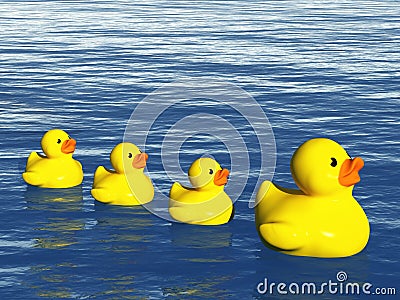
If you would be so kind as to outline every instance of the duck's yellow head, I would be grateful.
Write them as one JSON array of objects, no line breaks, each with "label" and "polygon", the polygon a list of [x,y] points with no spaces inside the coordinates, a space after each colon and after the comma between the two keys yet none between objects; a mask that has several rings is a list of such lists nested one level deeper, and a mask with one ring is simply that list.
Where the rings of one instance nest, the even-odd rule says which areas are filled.
[{"label": "duck's yellow head", "polygon": [[189,179],[191,183],[194,188],[206,189],[224,186],[228,180],[229,172],[227,169],[223,169],[214,159],[206,157],[201,158],[193,162],[189,169],[188,173]]},{"label": "duck's yellow head", "polygon": [[294,152],[291,162],[291,170],[294,180],[299,188],[305,193],[309,195],[326,195],[348,188],[352,188],[354,184],[358,183],[360,179],[358,172],[364,165],[364,161],[358,157],[352,159],[348,154],[339,144],[332,140],[324,138],[315,138],[304,143]]},{"label": "duck's yellow head", "polygon": [[48,158],[59,158],[65,156],[71,156],[75,150],[76,145],[76,141],[69,136],[65,131],[58,129],[52,129],[45,133],[41,141],[41,146],[44,153]]},{"label": "duck's yellow head", "polygon": [[145,166],[148,158],[147,154],[142,152],[135,144],[123,142],[115,146],[110,155],[110,160],[113,167],[117,173],[130,173],[134,171],[138,171],[138,170],[143,172]]}]

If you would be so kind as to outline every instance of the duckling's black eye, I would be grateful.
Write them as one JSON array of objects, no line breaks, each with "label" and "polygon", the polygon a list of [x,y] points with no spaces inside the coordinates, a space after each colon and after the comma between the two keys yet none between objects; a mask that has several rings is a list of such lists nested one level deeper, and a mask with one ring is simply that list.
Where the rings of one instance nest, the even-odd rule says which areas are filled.
[{"label": "duckling's black eye", "polygon": [[132,156],[132,153],[129,153],[128,156],[128,158],[132,158],[133,154]]},{"label": "duckling's black eye", "polygon": [[57,142],[59,145],[61,143],[61,139],[58,139]]},{"label": "duckling's black eye", "polygon": [[212,170],[214,169],[209,169],[209,174],[212,175],[214,171]]},{"label": "duckling's black eye", "polygon": [[331,159],[332,161],[330,165],[333,167],[336,167],[337,165],[337,160],[336,159],[332,157]]}]

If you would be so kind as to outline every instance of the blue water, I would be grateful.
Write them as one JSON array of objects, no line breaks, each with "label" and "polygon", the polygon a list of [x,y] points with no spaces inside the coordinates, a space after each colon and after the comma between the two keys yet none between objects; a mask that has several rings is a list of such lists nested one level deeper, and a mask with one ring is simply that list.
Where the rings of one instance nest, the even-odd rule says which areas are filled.
[{"label": "blue water", "polygon": [[[14,1],[2,0],[0,4],[0,158],[0,293],[1,299],[290,299],[310,299],[310,295],[260,295],[256,286],[265,279],[278,283],[325,282],[335,279],[339,270],[347,273],[349,282],[371,283],[375,287],[395,287],[399,293],[400,227],[398,207],[400,155],[400,7],[398,1],[261,1],[229,0],[188,2],[180,1]],[[207,77],[218,78],[239,86],[255,98],[269,119],[276,141],[276,169],[274,180],[284,186],[293,187],[289,166],[290,156],[303,141],[315,137],[330,137],[341,143],[352,156],[361,156],[365,161],[360,183],[354,188],[354,195],[366,211],[371,225],[370,241],[364,251],[352,257],[337,259],[319,259],[287,256],[264,248],[255,231],[253,210],[248,207],[255,181],[251,179],[236,203],[236,216],[229,224],[215,227],[199,227],[169,222],[152,214],[142,207],[127,208],[97,204],[90,194],[94,171],[98,165],[109,166],[108,154],[123,138],[126,125],[137,104],[159,87],[182,78],[199,79]],[[28,187],[21,178],[29,152],[40,150],[40,139],[44,132],[55,127],[62,128],[78,141],[74,157],[83,163],[85,176],[82,186],[66,190],[47,190]],[[163,176],[159,145],[166,129],[194,108],[186,101],[153,129],[147,147],[150,156],[148,168],[161,191],[167,191],[172,183]],[[182,147],[180,158],[183,171],[202,151],[212,154],[229,167],[229,154],[220,142],[206,140],[212,133],[211,125],[203,137],[190,137]],[[236,113],[222,107],[217,109],[204,100],[204,110],[230,120]],[[323,293],[318,299],[360,299],[377,297]],[[250,143],[248,149],[251,159],[260,160],[259,149]],[[246,122],[240,117],[235,127],[246,136]],[[382,296],[378,299],[397,299],[396,296]]]}]

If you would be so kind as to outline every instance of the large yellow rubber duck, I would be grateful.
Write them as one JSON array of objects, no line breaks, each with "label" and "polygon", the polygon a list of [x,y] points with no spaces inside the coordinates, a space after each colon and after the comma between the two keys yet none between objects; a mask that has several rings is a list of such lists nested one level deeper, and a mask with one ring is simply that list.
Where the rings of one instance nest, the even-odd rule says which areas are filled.
[{"label": "large yellow rubber duck", "polygon": [[269,181],[262,182],[256,198],[255,219],[258,233],[267,246],[287,254],[302,256],[321,257],[344,257],[353,255],[363,250],[368,241],[370,230],[368,220],[362,208],[352,196],[353,186],[361,180],[357,172],[364,166],[363,160],[358,157],[351,159],[345,150],[337,143],[329,139],[319,138],[307,141],[296,150],[291,161],[291,171],[295,182],[300,190],[285,189]]},{"label": "large yellow rubber duck", "polygon": [[224,185],[228,182],[229,171],[223,168],[213,159],[206,157],[195,160],[189,169],[188,176],[193,188],[184,187],[179,183],[175,182],[170,189],[169,213],[175,220],[186,223],[201,225],[216,225],[225,224],[233,218],[234,211],[232,202],[228,195],[224,192]]},{"label": "large yellow rubber duck", "polygon": [[129,143],[119,143],[112,151],[110,155],[110,160],[114,170],[107,170],[104,166],[100,166],[95,170],[93,186],[91,192],[92,196],[97,200],[104,203],[126,206],[142,205],[152,201],[154,194],[153,182],[143,173],[148,157],[147,153],[142,153],[136,145]]},{"label": "large yellow rubber duck", "polygon": [[32,152],[28,158],[26,166],[26,170],[22,175],[23,178],[28,184],[44,188],[68,188],[82,184],[83,176],[82,166],[80,162],[72,158],[76,145],[76,141],[69,136],[65,131],[58,129],[52,129],[45,133],[41,141],[41,145],[44,155],[39,154],[36,152]]}]

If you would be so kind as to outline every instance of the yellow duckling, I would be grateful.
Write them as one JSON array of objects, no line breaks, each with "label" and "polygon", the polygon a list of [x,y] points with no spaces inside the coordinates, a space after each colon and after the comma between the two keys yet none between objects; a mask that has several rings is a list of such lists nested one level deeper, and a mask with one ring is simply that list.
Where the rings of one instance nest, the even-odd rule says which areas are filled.
[{"label": "yellow duckling", "polygon": [[228,182],[229,171],[223,168],[214,160],[210,158],[199,158],[189,167],[188,176],[193,188],[187,188],[176,182],[172,186],[170,192],[169,211],[170,215],[176,220],[185,223],[201,225],[216,225],[225,224],[233,218],[234,211],[232,202],[228,195],[224,192],[224,185]]},{"label": "yellow duckling", "polygon": [[257,194],[255,214],[256,227],[262,240],[269,246],[287,254],[302,256],[323,257],[344,257],[353,255],[363,250],[368,241],[370,230],[368,220],[362,208],[352,196],[353,186],[361,180],[357,172],[364,166],[363,160],[358,157],[351,159],[345,150],[337,143],[331,140],[322,138],[308,140],[296,150],[291,161],[291,171],[295,182],[301,190],[292,190],[283,188],[269,181],[263,182]]},{"label": "yellow duckling", "polygon": [[69,136],[65,131],[58,129],[54,129],[45,133],[41,141],[41,146],[45,155],[38,154],[37,152],[32,152],[28,158],[26,166],[26,170],[22,175],[23,179],[30,185],[46,188],[68,188],[82,184],[83,176],[82,166],[80,162],[72,158],[74,152],[76,147],[76,141]]},{"label": "yellow duckling", "polygon": [[154,196],[154,189],[151,180],[143,173],[148,157],[147,153],[142,153],[136,145],[129,143],[119,143],[112,151],[110,155],[111,164],[115,171],[109,170],[102,166],[98,167],[95,172],[93,186],[91,192],[92,196],[97,200],[101,202],[117,205],[130,206],[146,204],[152,200]]}]

